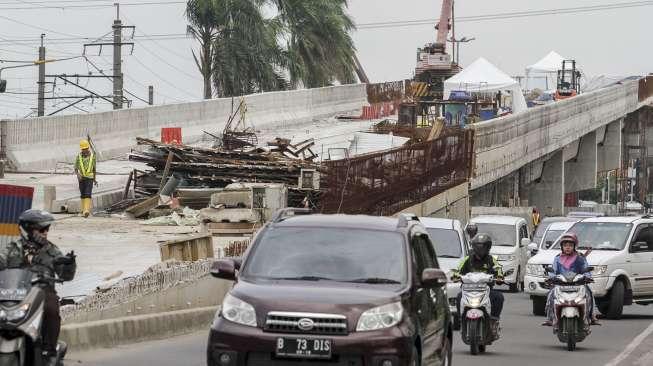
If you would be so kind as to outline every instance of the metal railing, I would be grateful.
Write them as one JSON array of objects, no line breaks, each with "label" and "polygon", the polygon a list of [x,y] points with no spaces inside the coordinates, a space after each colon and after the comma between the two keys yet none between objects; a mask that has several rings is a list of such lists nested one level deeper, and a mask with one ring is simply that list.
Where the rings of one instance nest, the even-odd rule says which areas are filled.
[{"label": "metal railing", "polygon": [[405,146],[381,152],[364,155],[348,159],[326,161],[323,165],[322,180],[326,187],[321,199],[321,212],[328,213],[364,214],[385,216],[394,214],[406,208],[422,202],[455,186],[469,180],[473,157],[473,131],[458,129],[449,131],[443,136],[434,140]]}]

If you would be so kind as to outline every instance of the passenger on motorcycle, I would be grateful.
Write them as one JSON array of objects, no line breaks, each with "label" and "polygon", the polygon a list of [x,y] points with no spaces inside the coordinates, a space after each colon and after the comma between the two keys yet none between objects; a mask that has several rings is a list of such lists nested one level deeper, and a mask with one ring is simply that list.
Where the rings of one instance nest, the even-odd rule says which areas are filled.
[{"label": "passenger on motorcycle", "polygon": [[[472,248],[472,253],[463,260],[453,274],[454,279],[471,272],[479,272],[491,274],[495,277],[497,283],[502,283],[503,279],[503,274],[501,266],[495,258],[489,254],[492,245],[492,241],[489,235],[481,233],[474,236],[470,243]],[[491,289],[490,293],[491,311],[490,317],[497,322],[500,318],[503,307],[504,297],[501,292]],[[460,305],[462,293],[459,293],[457,299],[458,314],[460,314]]]},{"label": "passenger on motorcycle", "polygon": [[[74,253],[72,252],[64,256],[57,246],[47,239],[50,226],[54,221],[54,217],[49,212],[38,210],[27,210],[20,215],[19,219],[20,239],[12,242],[0,249],[0,270],[15,268],[27,268],[40,275],[52,278],[56,276],[65,281],[73,280],[76,270],[76,262]],[[46,366],[56,366],[56,348],[60,331],[61,321],[59,310],[59,302],[54,283],[44,287],[45,296],[44,309],[44,317],[41,331],[43,342],[43,354]]]},{"label": "passenger on motorcycle", "polygon": [[[591,274],[588,270],[589,265],[585,257],[581,253],[577,252],[576,248],[578,244],[578,237],[573,233],[565,233],[560,239],[560,243],[561,253],[554,258],[553,267],[553,272],[548,274],[550,279],[558,275],[572,272],[577,274],[581,274],[587,278],[591,278]],[[593,314],[594,304],[594,298],[589,286],[585,285],[588,294],[586,307],[588,310],[585,315],[587,322],[594,325],[599,324]],[[547,320],[541,325],[549,326],[553,326],[554,316],[554,300],[553,291],[551,288],[547,296],[546,310]]]}]

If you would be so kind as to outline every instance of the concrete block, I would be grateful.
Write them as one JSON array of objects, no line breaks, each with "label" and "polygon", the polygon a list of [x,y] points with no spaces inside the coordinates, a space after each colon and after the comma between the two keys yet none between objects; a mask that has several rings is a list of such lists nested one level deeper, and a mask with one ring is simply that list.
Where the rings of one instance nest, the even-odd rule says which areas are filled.
[{"label": "concrete block", "polygon": [[64,325],[61,330],[60,339],[66,342],[71,351],[77,351],[98,348],[105,348],[149,340],[160,339],[204,329],[208,330],[211,323],[219,307],[212,306],[200,308],[142,315],[74,324]]}]

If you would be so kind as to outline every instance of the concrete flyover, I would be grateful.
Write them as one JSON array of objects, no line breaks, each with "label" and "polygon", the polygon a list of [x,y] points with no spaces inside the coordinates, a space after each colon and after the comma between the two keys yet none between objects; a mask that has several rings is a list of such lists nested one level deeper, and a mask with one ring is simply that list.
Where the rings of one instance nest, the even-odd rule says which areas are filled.
[{"label": "concrete flyover", "polygon": [[533,108],[521,113],[472,125],[475,132],[475,170],[471,180],[472,206],[537,206],[549,214],[563,214],[565,194],[595,188],[597,172],[620,169],[622,162],[624,119],[653,102],[653,96],[642,94],[640,80],[628,80],[619,84],[544,106]]},{"label": "concrete flyover", "polygon": [[[53,170],[58,162],[71,162],[78,152],[77,145],[80,139],[90,135],[101,158],[108,158],[129,152],[134,145],[136,136],[159,139],[162,127],[181,127],[184,143],[195,142],[203,136],[203,131],[214,132],[222,131],[232,111],[232,101],[231,97],[204,101],[111,111],[81,115],[67,115],[0,121],[0,135],[2,139],[0,146],[12,165],[22,171]],[[366,84],[357,84],[302,90],[262,93],[245,96],[247,111],[247,120],[258,130],[264,132],[306,122],[344,112],[360,109],[367,101]],[[239,100],[235,99],[233,103],[238,105]]]}]

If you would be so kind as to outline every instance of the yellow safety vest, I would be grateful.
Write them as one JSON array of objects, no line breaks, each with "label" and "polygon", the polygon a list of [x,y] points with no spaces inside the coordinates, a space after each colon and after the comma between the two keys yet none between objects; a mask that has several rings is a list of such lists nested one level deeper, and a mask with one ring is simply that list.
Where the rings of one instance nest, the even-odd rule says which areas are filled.
[{"label": "yellow safety vest", "polygon": [[82,177],[91,179],[95,179],[95,157],[92,152],[88,157],[85,157],[81,154],[78,155],[78,169]]}]

